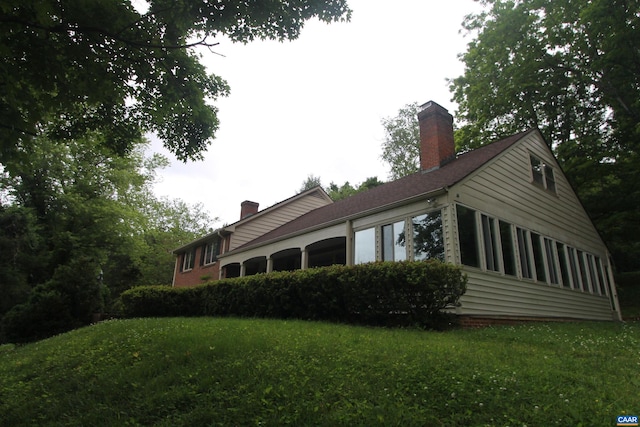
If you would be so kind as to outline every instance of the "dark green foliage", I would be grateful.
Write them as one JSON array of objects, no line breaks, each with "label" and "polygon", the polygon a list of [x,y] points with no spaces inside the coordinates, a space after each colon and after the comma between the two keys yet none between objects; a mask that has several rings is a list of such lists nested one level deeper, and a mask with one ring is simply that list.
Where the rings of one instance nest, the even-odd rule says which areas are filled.
[{"label": "dark green foliage", "polygon": [[359,265],[351,267],[335,266],[291,272],[278,272],[224,280],[192,288],[140,287],[124,292],[121,297],[126,315],[130,317],[145,316],[193,316],[197,315],[309,319],[375,325],[416,325],[431,327],[442,322],[442,309],[455,306],[466,289],[466,278],[458,267],[436,261],[420,262],[385,262]]},{"label": "dark green foliage", "polygon": [[616,285],[618,293],[618,298],[622,313],[623,318],[640,319],[640,272],[632,272],[628,273],[623,273],[616,275]]},{"label": "dark green foliage", "polygon": [[229,87],[221,77],[208,73],[194,46],[213,48],[222,35],[236,42],[246,42],[256,39],[295,40],[307,20],[315,18],[328,22],[349,18],[350,13],[345,0],[310,0],[251,2],[211,2],[190,0],[110,1],[72,1],[44,0],[38,1],[4,0],[0,6],[0,76],[0,163],[12,157],[14,147],[30,145],[30,138],[48,133],[49,138],[61,141],[82,136],[88,131],[100,131],[109,136],[105,144],[119,153],[125,153],[142,131],[154,131],[179,160],[199,159],[218,128],[217,108],[210,102],[229,93]]},{"label": "dark green foliage", "polygon": [[464,124],[456,134],[457,142],[464,149],[473,148],[533,127],[538,128],[556,155],[563,169],[611,251],[619,271],[636,271],[640,266],[640,190],[636,177],[640,164],[640,51],[637,47],[640,42],[640,2],[636,0],[539,0],[532,1],[484,0],[485,9],[480,13],[468,16],[462,26],[475,36],[461,58],[465,66],[464,75],[450,81],[453,99],[458,104],[457,119]]}]

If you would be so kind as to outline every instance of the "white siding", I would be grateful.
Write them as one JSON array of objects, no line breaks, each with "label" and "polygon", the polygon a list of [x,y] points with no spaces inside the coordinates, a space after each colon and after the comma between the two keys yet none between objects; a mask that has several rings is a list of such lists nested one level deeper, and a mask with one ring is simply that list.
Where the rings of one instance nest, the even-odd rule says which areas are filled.
[{"label": "white siding", "polygon": [[314,192],[304,196],[275,207],[270,211],[263,214],[257,214],[256,218],[238,225],[231,237],[231,241],[229,250],[233,250],[274,229],[312,210],[330,203],[327,199],[315,195]]},{"label": "white siding", "polygon": [[461,306],[457,312],[464,315],[491,316],[552,317],[598,320],[614,320],[610,305],[610,299],[606,296],[599,296],[525,280],[520,281],[505,277],[495,273],[485,273],[475,269],[464,268],[469,280],[467,292],[461,299]]},{"label": "white siding", "polygon": [[[593,254],[601,259],[604,264],[608,264],[608,251],[553,156],[538,133],[532,133],[463,181],[450,189],[450,202],[459,203],[477,211]],[[480,269],[465,267],[469,280],[467,293],[463,296],[458,313],[472,315],[558,317],[605,320],[611,320],[613,316],[609,296],[596,295],[528,279],[522,279]],[[555,194],[533,183],[531,175],[530,153],[553,167],[557,190]],[[447,243],[455,248],[453,259],[460,263],[457,229],[451,224],[451,239]],[[484,261],[484,254],[480,250],[480,258]]]}]

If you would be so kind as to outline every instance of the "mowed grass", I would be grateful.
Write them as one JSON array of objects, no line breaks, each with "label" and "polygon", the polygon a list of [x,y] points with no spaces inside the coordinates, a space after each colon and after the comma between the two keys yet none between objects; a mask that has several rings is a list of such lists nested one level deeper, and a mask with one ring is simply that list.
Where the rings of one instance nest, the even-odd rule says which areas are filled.
[{"label": "mowed grass", "polygon": [[5,426],[113,426],[136,425],[179,426],[359,426],[390,425],[407,426],[614,426],[618,415],[640,413],[640,323],[573,323],[535,324],[442,332],[373,328],[298,321],[204,318],[170,318],[108,321],[26,346],[0,346],[0,425]]}]

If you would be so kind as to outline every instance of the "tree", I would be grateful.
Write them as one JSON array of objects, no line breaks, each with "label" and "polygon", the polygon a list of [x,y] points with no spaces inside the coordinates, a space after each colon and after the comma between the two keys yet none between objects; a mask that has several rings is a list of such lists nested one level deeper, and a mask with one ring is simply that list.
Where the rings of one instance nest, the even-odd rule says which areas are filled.
[{"label": "tree", "polygon": [[332,200],[336,201],[341,200],[354,195],[361,192],[368,190],[377,186],[385,184],[376,177],[369,177],[364,181],[360,184],[355,187],[351,185],[348,181],[341,186],[339,186],[333,182],[326,189],[326,191]]},{"label": "tree", "polygon": [[419,108],[417,103],[410,103],[401,108],[398,112],[397,116],[382,119],[382,124],[385,131],[385,137],[382,147],[382,152],[381,159],[390,165],[390,172],[388,178],[394,180],[418,171],[420,162],[419,141],[419,129],[417,116]]},{"label": "tree", "polygon": [[298,193],[301,193],[308,190],[318,186],[322,186],[320,177],[311,174],[307,176],[307,177],[303,182],[299,190],[298,189]]},{"label": "tree", "polygon": [[63,145],[44,138],[36,138],[28,149],[18,148],[16,160],[0,179],[0,191],[7,199],[0,209],[0,246],[3,255],[0,261],[0,290],[4,296],[0,311],[5,337],[14,340],[36,339],[89,323],[93,313],[100,312],[122,291],[138,284],[170,284],[174,262],[170,250],[210,230],[212,219],[198,206],[193,208],[183,202],[155,198],[152,189],[156,170],[169,162],[160,155],[144,158],[145,141],[139,140],[128,156],[115,156],[101,143],[102,133],[90,133],[83,138],[69,141]]},{"label": "tree", "polygon": [[450,81],[454,99],[458,103],[457,120],[465,125],[457,135],[465,148],[471,148],[532,127],[538,127],[553,150],[596,225],[609,245],[620,270],[640,268],[640,191],[632,174],[640,168],[640,74],[636,72],[640,66],[640,3],[636,0],[537,0],[528,2],[509,0],[484,0],[485,11],[467,17],[463,25],[465,29],[477,35],[461,58],[465,65],[464,75]]},{"label": "tree", "polygon": [[257,38],[282,40],[298,38],[305,21],[315,17],[326,22],[349,19],[351,11],[344,0],[307,0],[252,2],[227,0],[211,2],[200,0],[148,0],[138,9],[129,0],[104,2],[45,0],[39,1],[5,0],[0,7],[0,76],[0,163],[5,164],[13,159],[17,147],[29,147],[35,137],[47,136],[51,140],[65,141],[82,137],[89,131],[100,131],[109,137],[102,142],[122,155],[143,132],[155,131],[167,148],[183,161],[200,158],[218,128],[217,109],[210,102],[229,93],[228,85],[221,77],[208,73],[200,62],[196,47],[214,48],[215,38],[225,36],[232,41],[245,43]]}]

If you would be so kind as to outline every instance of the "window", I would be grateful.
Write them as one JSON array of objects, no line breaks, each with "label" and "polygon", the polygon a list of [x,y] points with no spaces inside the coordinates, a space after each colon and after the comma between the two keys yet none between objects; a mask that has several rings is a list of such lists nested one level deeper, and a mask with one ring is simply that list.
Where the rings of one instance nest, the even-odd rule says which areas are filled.
[{"label": "window", "polygon": [[407,257],[405,233],[405,221],[400,221],[393,224],[385,225],[381,227],[382,241],[382,259],[385,261],[401,261],[406,260]]},{"label": "window", "polygon": [[535,266],[536,270],[536,277],[538,281],[546,282],[545,264],[544,266],[542,243],[541,240],[541,236],[535,233],[531,233],[531,238],[533,247],[534,261]]},{"label": "window", "polygon": [[590,281],[592,285],[592,293],[601,293],[602,289],[599,283],[597,278],[596,271],[594,256],[590,254],[587,254],[587,264],[589,275]]},{"label": "window", "polygon": [[544,186],[543,163],[537,158],[531,155],[530,157],[532,172],[533,183],[534,182]]},{"label": "window", "polygon": [[553,241],[547,238],[544,238],[544,246],[549,275],[549,281],[553,284],[559,284],[558,269],[556,261],[555,252],[555,246],[553,243]]},{"label": "window", "polygon": [[522,273],[522,278],[533,278],[531,263],[531,255],[529,249],[529,232],[521,228],[517,228],[516,231],[517,236],[520,266]]},{"label": "window", "polygon": [[562,243],[556,242],[556,247],[558,255],[563,286],[567,288],[571,288],[571,284],[570,273],[565,250],[565,246]]},{"label": "window", "polygon": [[187,271],[193,269],[194,266],[195,250],[189,250],[183,254],[182,272],[183,271]]},{"label": "window", "polygon": [[369,228],[355,232],[355,256],[354,263],[358,264],[376,261],[376,251],[375,228]]},{"label": "window", "polygon": [[516,267],[516,263],[511,224],[499,220],[499,225],[500,237],[502,245],[502,257],[505,275],[506,274],[515,276],[517,274]]},{"label": "window", "polygon": [[577,263],[576,256],[576,250],[572,247],[567,247],[571,272],[572,279],[573,285],[573,289],[581,290],[581,284],[580,277],[578,273]]},{"label": "window", "polygon": [[469,266],[476,267],[480,267],[479,258],[476,217],[476,212],[473,210],[460,205],[456,205],[459,240],[462,264]]},{"label": "window", "polygon": [[442,218],[441,211],[436,211],[418,216],[412,218],[413,256],[414,260],[437,259],[444,262],[444,245],[442,225]]},{"label": "window", "polygon": [[602,264],[600,258],[596,257],[595,259],[598,276],[600,287],[601,295],[606,295],[607,293],[607,289],[605,283],[602,267]]},{"label": "window", "polygon": [[584,257],[584,253],[578,249],[577,253],[578,263],[580,271],[580,275],[582,283],[582,290],[586,292],[591,292],[588,279],[586,267]]},{"label": "window", "polygon": [[498,257],[498,246],[496,238],[495,222],[494,218],[491,218],[483,214],[481,215],[482,229],[486,266],[487,270],[500,271]]},{"label": "window", "polygon": [[556,193],[556,184],[554,172],[552,167],[542,162],[540,159],[533,155],[530,155],[531,170],[532,178],[532,182],[541,186],[547,190],[551,192]]},{"label": "window", "polygon": [[214,263],[216,261],[219,254],[219,240],[215,240],[208,243],[203,246],[202,251],[201,265],[206,265]]},{"label": "window", "polygon": [[546,186],[547,190],[551,191],[555,193],[556,191],[555,177],[554,175],[553,168],[545,164],[544,169],[545,178]]}]

